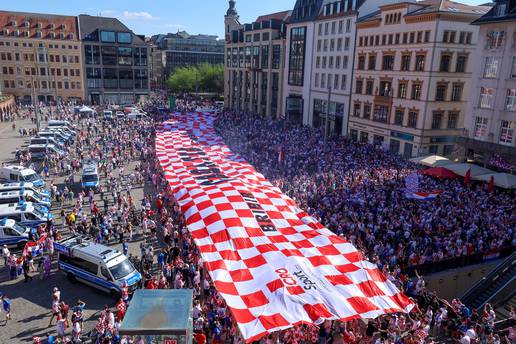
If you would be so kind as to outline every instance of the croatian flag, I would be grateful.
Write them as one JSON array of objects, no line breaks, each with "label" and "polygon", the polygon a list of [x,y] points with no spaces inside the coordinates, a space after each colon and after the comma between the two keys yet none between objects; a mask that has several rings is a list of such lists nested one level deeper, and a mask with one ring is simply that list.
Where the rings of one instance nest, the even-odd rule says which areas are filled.
[{"label": "croatian flag", "polygon": [[44,233],[40,238],[38,241],[31,242],[27,242],[24,248],[23,252],[23,256],[27,256],[29,252],[31,253],[33,257],[35,257],[42,253],[44,248],[44,244],[46,239],[46,233]]},{"label": "croatian flag", "polygon": [[278,163],[282,163],[283,159],[283,149],[281,144],[280,143],[279,152],[278,159]]},{"label": "croatian flag", "polygon": [[419,192],[406,192],[405,196],[409,199],[422,200],[431,200],[439,197],[437,196],[443,192],[439,190],[438,191],[430,192],[431,193]]}]

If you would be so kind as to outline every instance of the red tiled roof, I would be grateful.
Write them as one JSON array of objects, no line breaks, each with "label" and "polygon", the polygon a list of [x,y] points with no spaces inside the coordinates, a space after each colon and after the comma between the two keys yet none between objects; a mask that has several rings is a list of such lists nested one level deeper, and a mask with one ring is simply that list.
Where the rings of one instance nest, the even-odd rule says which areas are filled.
[{"label": "red tiled roof", "polygon": [[279,12],[266,15],[259,16],[256,20],[256,22],[268,21],[272,19],[279,20],[285,20],[286,18],[290,13],[290,11],[281,11],[283,12]]}]

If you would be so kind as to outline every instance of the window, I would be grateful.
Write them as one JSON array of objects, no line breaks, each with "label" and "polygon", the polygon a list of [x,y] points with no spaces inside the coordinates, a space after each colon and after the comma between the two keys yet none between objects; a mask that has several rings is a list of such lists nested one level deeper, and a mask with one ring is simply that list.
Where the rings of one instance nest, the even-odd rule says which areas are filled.
[{"label": "window", "polygon": [[481,87],[480,93],[479,106],[481,108],[492,108],[493,104],[494,94],[494,90],[493,88],[489,88]]},{"label": "window", "polygon": [[447,43],[449,39],[449,31],[446,31],[446,29],[443,33],[443,35],[442,42]]},{"label": "window", "polygon": [[118,43],[130,44],[132,41],[132,34],[127,32],[118,32],[117,35],[117,39]]},{"label": "window", "polygon": [[338,89],[339,85],[339,75],[337,74],[335,75],[334,76],[334,84],[333,88],[336,89]]},{"label": "window", "polygon": [[389,108],[388,106],[380,105],[376,105],[374,110],[373,117],[373,121],[384,123],[388,123],[389,117]]},{"label": "window", "polygon": [[391,153],[398,154],[400,150],[400,141],[394,139],[390,139],[389,149]]},{"label": "window", "polygon": [[392,55],[385,55],[383,56],[383,60],[382,69],[385,70],[393,70],[394,68],[394,56]]},{"label": "window", "polygon": [[319,87],[319,73],[316,73],[315,76],[314,85],[315,87]]},{"label": "window", "polygon": [[417,128],[418,114],[416,111],[409,111],[408,118],[407,126],[413,128]]},{"label": "window", "polygon": [[261,62],[261,68],[263,69],[267,69],[269,65],[269,46],[267,45],[263,45],[261,48],[261,55],[262,53]]},{"label": "window", "polygon": [[133,62],[135,66],[147,66],[147,48],[142,47],[140,48],[137,47],[133,49]]},{"label": "window", "polygon": [[369,104],[364,104],[363,118],[366,119],[370,119],[371,115],[371,105]]},{"label": "window", "polygon": [[487,35],[487,44],[486,44],[488,49],[496,49],[500,48],[504,45],[505,35],[505,31],[490,31]]},{"label": "window", "polygon": [[368,80],[366,81],[366,85],[365,94],[367,95],[371,95],[373,94],[374,80]]},{"label": "window", "polygon": [[462,83],[454,83],[452,87],[452,90],[451,101],[461,101],[462,97],[463,85]]},{"label": "window", "polygon": [[361,107],[361,103],[359,102],[355,103],[354,102],[353,112],[353,116],[358,117],[360,117]]},{"label": "window", "polygon": [[434,112],[433,114],[431,126],[432,129],[440,129],[443,117],[443,113],[441,112]]},{"label": "window", "polygon": [[102,57],[102,63],[105,65],[117,65],[117,49],[116,47],[108,46],[103,46],[101,47]]},{"label": "window", "polygon": [[425,64],[426,56],[424,55],[416,55],[416,71],[421,72],[423,72],[425,69]]},{"label": "window", "polygon": [[380,81],[379,91],[379,95],[385,97],[391,97],[392,95],[391,81]]},{"label": "window", "polygon": [[411,55],[403,55],[402,57],[401,66],[401,70],[404,71],[409,71],[410,69],[411,59]]},{"label": "window", "polygon": [[362,94],[363,85],[363,81],[362,79],[358,79],[356,80],[355,93],[360,94]]},{"label": "window", "polygon": [[497,75],[500,64],[500,58],[496,57],[486,57],[485,60],[483,77],[486,78],[497,78]]},{"label": "window", "polygon": [[342,38],[338,38],[337,41],[337,51],[342,51]]},{"label": "window", "polygon": [[321,22],[318,26],[318,35],[321,36],[322,34],[322,28],[323,26]]},{"label": "window", "polygon": [[511,74],[511,78],[516,78],[516,57],[513,57],[512,62]]},{"label": "window", "polygon": [[466,71],[467,59],[467,55],[461,54],[457,56],[456,67],[455,72],[459,73],[463,73]]},{"label": "window", "polygon": [[127,66],[131,66],[132,64],[132,48],[120,47],[118,49],[118,64],[120,65]]},{"label": "window", "polygon": [[407,89],[408,87],[407,82],[400,82],[398,88],[398,98],[400,98],[405,99],[407,96]]},{"label": "window", "polygon": [[421,96],[422,84],[420,83],[413,83],[412,86],[411,99],[414,100],[419,100]]},{"label": "window", "polygon": [[368,66],[368,70],[375,70],[376,68],[376,55],[372,54],[369,55]]},{"label": "window", "polygon": [[516,89],[507,89],[506,106],[506,110],[509,111],[516,111]]},{"label": "window", "polygon": [[112,88],[110,89],[118,88],[118,76],[117,69],[113,68],[104,68],[103,71],[104,87],[107,88]]},{"label": "window", "polygon": [[258,46],[254,46],[253,48],[252,67],[256,69],[260,68],[260,47]]},{"label": "window", "polygon": [[436,91],[435,101],[445,101],[447,88],[447,84],[445,83],[439,83],[441,84],[437,84]]},{"label": "window", "polygon": [[343,59],[343,69],[347,69],[348,67],[348,56],[344,56]]},{"label": "window", "polygon": [[128,70],[120,69],[118,75],[119,73],[119,87],[122,89],[132,89],[134,84],[133,79],[133,72],[132,70]]},{"label": "window", "polygon": [[400,109],[396,109],[394,119],[394,124],[397,125],[401,126],[403,125],[404,117],[404,109],[398,108]]},{"label": "window", "polygon": [[350,38],[348,37],[346,37],[344,41],[344,50],[349,50],[350,44]]},{"label": "window", "polygon": [[101,31],[101,41],[104,42],[115,43],[116,41],[116,36],[115,32],[107,31]]},{"label": "window", "polygon": [[341,90],[345,90],[346,89],[347,79],[347,75],[345,74],[343,74],[341,78]]},{"label": "window", "polygon": [[488,119],[483,117],[475,117],[474,137],[479,138],[485,138],[487,134],[487,125]]},{"label": "window", "polygon": [[364,70],[365,66],[365,55],[360,55],[358,58],[358,70]]},{"label": "window", "polygon": [[449,112],[448,115],[447,128],[450,129],[456,129],[457,127],[458,120],[459,116],[459,113],[457,112]]},{"label": "window", "polygon": [[346,31],[347,33],[351,32],[351,19],[347,19],[346,24]]},{"label": "window", "polygon": [[272,67],[272,69],[278,69],[280,68],[281,54],[281,46],[279,45],[273,45]]},{"label": "window", "polygon": [[340,69],[341,65],[341,56],[336,56],[335,63],[335,67],[336,69]]},{"label": "window", "polygon": [[440,68],[440,72],[449,72],[451,60],[451,55],[447,54],[443,54],[442,56],[441,54]]},{"label": "window", "polygon": [[508,6],[504,3],[501,3],[496,5],[495,16],[497,17],[501,17],[505,15],[506,11],[506,6]]},{"label": "window", "polygon": [[505,145],[511,145],[513,140],[515,125],[516,127],[516,123],[513,121],[502,120],[501,122],[499,143]]}]

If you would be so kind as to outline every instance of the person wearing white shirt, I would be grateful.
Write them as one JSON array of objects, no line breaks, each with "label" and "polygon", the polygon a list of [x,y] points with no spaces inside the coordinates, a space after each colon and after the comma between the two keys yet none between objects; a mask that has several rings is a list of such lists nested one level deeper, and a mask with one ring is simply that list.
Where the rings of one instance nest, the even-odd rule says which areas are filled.
[{"label": "person wearing white shirt", "polygon": [[7,266],[8,259],[10,256],[10,252],[7,246],[8,245],[4,245],[2,249],[2,254],[4,261],[4,266]]}]

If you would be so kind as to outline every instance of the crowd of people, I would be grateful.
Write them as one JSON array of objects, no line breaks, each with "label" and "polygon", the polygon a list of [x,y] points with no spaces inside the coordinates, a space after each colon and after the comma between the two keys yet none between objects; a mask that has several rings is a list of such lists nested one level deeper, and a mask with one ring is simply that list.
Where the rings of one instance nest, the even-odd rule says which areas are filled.
[{"label": "crowd of people", "polygon": [[[346,238],[382,269],[385,274],[418,305],[410,314],[387,315],[367,322],[356,320],[348,322],[328,321],[320,326],[304,325],[272,334],[259,342],[264,344],[339,343],[401,343],[413,344],[442,342],[449,339],[462,343],[510,343],[516,339],[516,328],[513,324],[505,333],[494,332],[495,313],[489,304],[479,313],[456,300],[448,303],[427,290],[422,276],[411,278],[404,273],[406,268],[454,257],[493,252],[503,247],[516,244],[515,194],[498,190],[491,194],[482,185],[464,186],[460,180],[439,181],[422,177],[422,188],[444,190],[439,198],[429,203],[405,199],[403,191],[405,177],[416,169],[408,161],[372,146],[337,138],[326,141],[319,130],[242,113],[220,112],[215,127],[231,149],[238,153],[308,212],[337,234]],[[127,241],[140,240],[140,255],[128,255],[144,278],[142,287],[149,289],[194,289],[193,323],[196,343],[244,343],[232,315],[203,267],[201,258],[157,161],[154,148],[155,128],[166,117],[156,109],[163,106],[165,99],[162,95],[150,99],[145,108],[153,119],[113,125],[94,118],[79,120],[70,112],[62,112],[62,117],[80,124],[78,139],[64,157],[52,157],[44,162],[43,170],[51,178],[61,175],[72,176],[83,160],[91,158],[102,162],[103,184],[99,190],[100,204],[90,192],[73,193],[69,187],[59,188],[50,182],[52,197],[69,208],[61,211],[61,223],[69,232],[88,234],[103,244],[122,243],[127,254]],[[95,343],[144,343],[144,338],[130,338],[117,334],[129,299],[126,293],[113,311],[106,307],[91,333],[84,333],[82,325],[83,302],[79,300],[71,315],[69,306],[60,301],[60,291],[53,290],[52,314],[57,318],[57,340],[79,343],[80,338],[93,338]],[[53,258],[52,242],[61,236],[54,222],[45,226],[49,239],[46,262]],[[176,102],[179,111],[189,111],[210,105],[189,99]],[[142,200],[132,200],[131,189],[146,185],[146,193]],[[128,169],[131,161],[137,161],[135,167]]]}]

